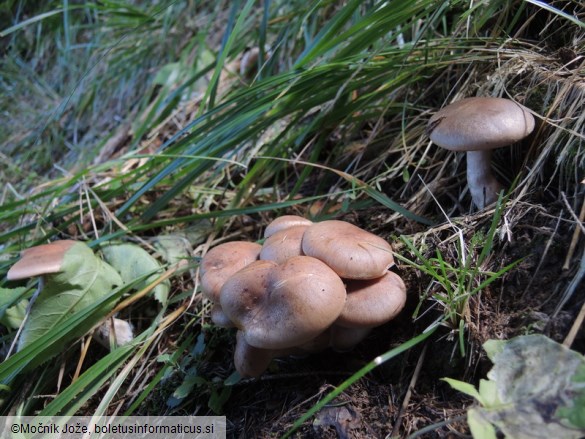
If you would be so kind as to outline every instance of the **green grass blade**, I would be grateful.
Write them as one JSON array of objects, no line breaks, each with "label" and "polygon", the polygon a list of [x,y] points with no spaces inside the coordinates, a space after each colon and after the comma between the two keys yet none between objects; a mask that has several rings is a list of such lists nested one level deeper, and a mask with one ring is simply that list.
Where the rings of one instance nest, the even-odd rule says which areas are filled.
[{"label": "green grass blade", "polygon": [[410,339],[399,346],[375,358],[342,383],[305,413],[302,417],[298,419],[282,438],[288,438],[307,420],[358,380],[377,367],[401,354],[427,339],[434,333],[440,324],[434,324],[418,336]]}]

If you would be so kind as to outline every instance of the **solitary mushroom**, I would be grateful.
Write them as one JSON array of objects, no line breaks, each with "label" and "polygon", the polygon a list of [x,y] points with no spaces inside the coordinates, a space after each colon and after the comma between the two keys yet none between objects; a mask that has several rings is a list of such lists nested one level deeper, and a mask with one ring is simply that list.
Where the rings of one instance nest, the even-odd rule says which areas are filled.
[{"label": "solitary mushroom", "polygon": [[336,272],[340,277],[348,279],[371,279],[381,277],[394,262],[392,250],[390,244],[382,238],[364,230],[350,223],[336,220],[329,220],[313,224],[308,227],[304,234],[302,242],[302,249],[305,255],[314,257],[324,262]]},{"label": "solitary mushroom", "polygon": [[452,151],[467,151],[467,176],[469,188],[474,204],[481,209],[497,200],[499,192],[504,188],[493,176],[490,163],[492,150],[515,143],[529,135],[534,128],[535,122],[531,113],[524,107],[509,99],[486,97],[474,97],[461,100],[447,106],[436,113],[429,121],[427,128],[427,133],[432,141],[439,146]]}]

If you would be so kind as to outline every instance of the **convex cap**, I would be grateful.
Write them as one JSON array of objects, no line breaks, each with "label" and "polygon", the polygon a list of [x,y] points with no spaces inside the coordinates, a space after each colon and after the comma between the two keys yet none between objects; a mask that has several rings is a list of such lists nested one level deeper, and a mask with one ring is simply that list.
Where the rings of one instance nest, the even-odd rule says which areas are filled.
[{"label": "convex cap", "polygon": [[345,286],[339,276],[324,263],[308,256],[296,256],[279,265],[274,262],[262,260],[256,261],[231,276],[222,287],[220,294],[221,307],[230,320],[242,331],[248,344],[257,348],[270,349],[279,349],[293,347],[309,342],[326,329],[336,320],[343,308],[346,298]]},{"label": "convex cap", "polygon": [[304,233],[308,227],[307,225],[297,225],[280,230],[272,234],[265,240],[260,253],[260,260],[270,260],[280,264],[284,262],[288,259],[295,256],[302,256],[302,251],[301,244]]},{"label": "convex cap", "polygon": [[227,279],[233,274],[247,265],[258,259],[262,246],[256,243],[241,241],[234,241],[221,244],[208,251],[201,261],[201,288],[204,296],[214,302],[219,302],[219,295],[221,288]]},{"label": "convex cap", "polygon": [[512,144],[524,138],[533,131],[535,124],[534,117],[527,109],[514,101],[502,98],[486,97],[472,97],[455,102],[445,107],[432,116],[427,127],[427,132],[431,140],[436,144],[448,150],[461,151],[490,150]]},{"label": "convex cap", "polygon": [[383,276],[387,269],[394,264],[393,254],[390,244],[382,238],[364,230],[350,223],[337,220],[328,220],[311,225],[305,231],[302,242],[302,250],[305,255],[314,257],[324,262],[336,272],[340,277],[348,279],[371,279]]},{"label": "convex cap", "polygon": [[299,226],[308,226],[314,223],[313,222],[305,218],[295,215],[285,215],[277,218],[272,221],[266,228],[264,233],[264,237],[267,238],[278,232],[292,227]]},{"label": "convex cap", "polygon": [[21,252],[21,259],[14,264],[7,273],[7,279],[10,281],[23,279],[50,274],[58,273],[62,270],[63,260],[65,255],[70,248],[78,242],[71,240],[59,240],[48,244],[44,244],[26,249]]},{"label": "convex cap", "polygon": [[406,287],[400,276],[388,270],[381,278],[368,280],[353,280],[347,281],[347,300],[343,310],[335,323],[340,326],[351,328],[377,327],[395,318],[404,307],[406,302]]}]

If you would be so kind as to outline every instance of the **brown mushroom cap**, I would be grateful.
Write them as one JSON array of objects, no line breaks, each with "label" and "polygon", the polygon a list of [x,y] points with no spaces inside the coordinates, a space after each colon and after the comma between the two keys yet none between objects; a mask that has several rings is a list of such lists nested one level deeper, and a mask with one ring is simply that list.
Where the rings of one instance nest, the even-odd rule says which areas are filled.
[{"label": "brown mushroom cap", "polygon": [[330,220],[313,224],[305,231],[302,242],[302,249],[305,254],[316,258],[324,262],[334,270],[340,277],[350,279],[369,279],[381,277],[394,262],[391,245],[383,239],[352,224],[342,221]]},{"label": "brown mushroom cap", "polygon": [[533,131],[535,124],[534,117],[526,108],[515,102],[508,99],[489,97],[475,97],[464,99],[453,103],[445,107],[432,116],[428,124],[427,131],[430,138],[434,143],[448,150],[461,151],[489,150],[512,144],[522,139]]},{"label": "brown mushroom cap", "polygon": [[284,215],[273,220],[266,228],[264,233],[264,237],[268,238],[277,232],[286,229],[296,226],[308,226],[314,223],[306,218],[294,215]]},{"label": "brown mushroom cap", "polygon": [[278,231],[268,237],[263,244],[260,254],[260,260],[270,260],[280,264],[293,257],[302,255],[302,251],[301,244],[303,235],[308,226],[306,225],[302,225],[298,226],[293,226]]},{"label": "brown mushroom cap", "polygon": [[21,252],[21,259],[14,264],[7,273],[7,279],[11,281],[60,272],[65,254],[78,241],[70,240],[59,240],[51,243],[37,246],[26,249]]},{"label": "brown mushroom cap", "polygon": [[271,261],[256,261],[231,276],[226,282],[220,292],[220,302],[223,310],[238,329],[242,330],[248,343],[255,347],[266,349],[279,349],[293,347],[309,342],[322,332],[336,320],[343,308],[346,298],[345,287],[341,279],[324,263],[314,258],[303,256],[296,256],[279,265]]},{"label": "brown mushroom cap", "polygon": [[406,302],[406,287],[400,276],[392,272],[386,272],[382,278],[367,280],[350,280],[346,282],[347,292],[347,301],[335,324],[342,327],[351,328],[372,328],[383,324],[393,319],[403,308]]},{"label": "brown mushroom cap", "polygon": [[234,241],[221,244],[208,251],[201,261],[201,288],[204,296],[214,302],[219,302],[219,293],[226,280],[233,274],[254,261],[257,260],[262,246],[256,243],[240,241]]}]

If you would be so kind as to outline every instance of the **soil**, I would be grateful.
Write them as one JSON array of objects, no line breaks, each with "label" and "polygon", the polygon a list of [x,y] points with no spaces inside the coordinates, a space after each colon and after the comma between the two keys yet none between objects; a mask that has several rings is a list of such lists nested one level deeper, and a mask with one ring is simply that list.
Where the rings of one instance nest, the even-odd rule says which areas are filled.
[{"label": "soil", "polygon": [[[465,356],[460,352],[458,328],[441,327],[432,338],[378,367],[352,385],[294,433],[292,437],[313,438],[365,438],[406,437],[413,433],[426,438],[465,437],[470,434],[465,417],[466,409],[475,402],[452,388],[440,378],[449,377],[476,384],[492,367],[481,346],[488,339],[506,339],[527,333],[542,333],[559,342],[566,336],[581,306],[580,297],[572,297],[560,311],[555,312],[564,290],[574,274],[578,260],[574,258],[568,271],[562,269],[573,230],[570,223],[561,219],[561,204],[542,209],[520,205],[507,210],[507,219],[512,220],[511,235],[499,233],[485,268],[495,272],[519,260],[515,267],[471,299],[464,320]],[[396,320],[374,330],[367,339],[351,352],[340,353],[329,350],[302,358],[283,358],[274,360],[269,370],[258,379],[243,380],[234,385],[221,411],[228,421],[228,438],[281,437],[318,401],[371,360],[419,334],[444,312],[432,297],[432,283],[428,276],[401,262],[396,269],[408,286],[409,299],[406,308]],[[213,330],[206,338],[213,344],[219,341],[228,344],[224,348],[212,347],[213,356],[201,360],[199,373],[211,381],[223,380],[233,372],[232,354],[235,337],[229,330]],[[457,257],[450,227],[439,226],[425,231],[426,256],[431,258],[438,249],[450,264],[457,264]],[[460,226],[466,241],[479,231],[488,231],[491,215],[466,216]],[[390,226],[381,225],[375,232],[395,243],[396,230],[408,230],[414,234],[417,227],[405,219]],[[189,414],[204,411],[210,399],[209,392],[201,392],[180,409]],[[366,209],[347,218],[358,225],[366,221],[374,222],[385,213],[378,209]],[[572,347],[578,351],[585,352],[585,335],[582,329]],[[411,260],[416,259],[397,243],[398,251]],[[422,296],[422,307],[413,319]],[[405,397],[410,387],[411,394],[405,403]],[[414,373],[420,361],[420,370]]]}]

